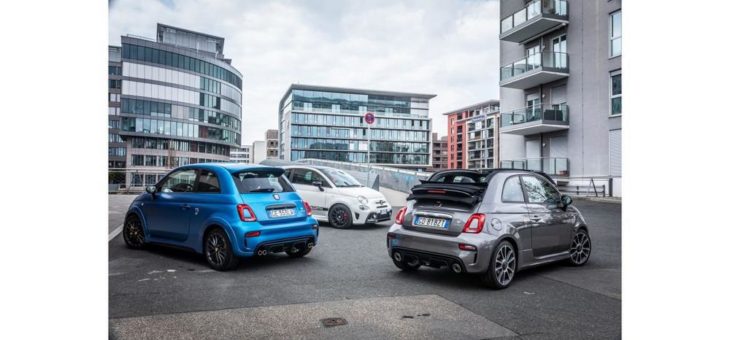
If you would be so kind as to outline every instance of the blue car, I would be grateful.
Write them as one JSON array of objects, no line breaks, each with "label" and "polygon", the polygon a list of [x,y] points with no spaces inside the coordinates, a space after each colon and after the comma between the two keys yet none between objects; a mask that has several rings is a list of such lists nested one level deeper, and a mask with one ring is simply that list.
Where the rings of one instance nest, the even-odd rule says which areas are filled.
[{"label": "blue car", "polygon": [[123,236],[128,248],[139,249],[148,244],[162,244],[187,248],[204,255],[212,269],[223,271],[237,267],[239,258],[280,252],[284,252],[291,257],[304,257],[316,244],[319,232],[317,221],[311,217],[312,212],[308,203],[303,201],[283,174],[284,170],[280,168],[238,164],[206,163],[180,167],[167,174],[157,185],[146,187],[145,192],[135,199],[127,212],[123,229]]}]

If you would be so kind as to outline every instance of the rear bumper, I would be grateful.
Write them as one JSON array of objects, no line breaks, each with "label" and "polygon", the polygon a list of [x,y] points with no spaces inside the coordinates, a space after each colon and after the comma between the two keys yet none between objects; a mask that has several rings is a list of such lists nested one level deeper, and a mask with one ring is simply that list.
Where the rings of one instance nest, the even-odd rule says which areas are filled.
[{"label": "rear bumper", "polygon": [[[448,236],[407,230],[395,223],[388,232],[387,240],[388,254],[392,259],[394,252],[399,251],[407,257],[418,258],[421,264],[439,267],[457,262],[464,268],[464,272],[471,273],[482,273],[487,271],[496,237],[485,233],[473,234],[461,234],[457,236]],[[458,244],[464,244],[474,246],[476,250],[461,250]]]},{"label": "rear bumper", "polygon": [[[312,242],[312,246],[316,245],[319,232],[319,225],[315,219],[309,217],[303,221],[274,225],[264,225],[254,222],[244,222],[234,227],[233,248],[235,255],[241,257],[248,257],[257,255],[258,250],[264,249],[275,252],[283,251],[294,245],[300,246],[303,241],[305,246]],[[245,233],[259,231],[261,235],[253,237],[245,237]]]}]

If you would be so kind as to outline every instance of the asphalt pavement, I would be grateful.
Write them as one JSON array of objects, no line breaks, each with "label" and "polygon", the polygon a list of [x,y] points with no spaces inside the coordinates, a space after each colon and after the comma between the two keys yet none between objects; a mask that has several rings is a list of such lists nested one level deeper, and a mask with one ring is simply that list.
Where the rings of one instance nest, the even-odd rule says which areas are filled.
[{"label": "asphalt pavement", "polygon": [[[475,276],[453,274],[444,269],[423,268],[414,273],[403,273],[394,266],[387,255],[385,235],[391,222],[345,230],[334,229],[323,224],[318,245],[307,257],[293,260],[282,254],[243,260],[237,269],[229,272],[217,272],[209,269],[203,257],[186,251],[157,246],[144,250],[128,250],[120,236],[109,241],[109,303],[110,337],[123,339],[168,338],[466,338],[576,339],[591,338],[616,339],[621,337],[621,204],[576,199],[575,203],[588,221],[593,243],[593,252],[587,265],[578,268],[553,264],[519,272],[509,289],[495,291],[484,287]],[[110,198],[110,211],[124,211],[132,198]],[[324,327],[322,318],[345,318],[345,325]],[[110,232],[122,222],[110,215]]]}]

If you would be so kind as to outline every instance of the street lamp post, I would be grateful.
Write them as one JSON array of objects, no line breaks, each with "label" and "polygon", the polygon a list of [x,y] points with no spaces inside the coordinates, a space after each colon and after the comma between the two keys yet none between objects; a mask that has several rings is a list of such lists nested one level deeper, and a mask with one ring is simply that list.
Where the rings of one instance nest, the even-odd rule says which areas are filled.
[{"label": "street lamp post", "polygon": [[367,176],[367,186],[370,187],[370,178],[371,166],[370,151],[371,131],[370,127],[375,121],[375,117],[373,113],[371,112],[367,112],[364,117],[364,119],[367,125],[367,161],[368,165]]}]

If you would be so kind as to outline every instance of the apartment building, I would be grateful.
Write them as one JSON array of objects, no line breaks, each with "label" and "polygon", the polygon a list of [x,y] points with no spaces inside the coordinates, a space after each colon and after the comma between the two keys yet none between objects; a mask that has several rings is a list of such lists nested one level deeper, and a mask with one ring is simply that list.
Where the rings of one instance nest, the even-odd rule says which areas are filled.
[{"label": "apartment building", "polygon": [[448,153],[448,147],[447,136],[441,136],[439,139],[438,133],[433,132],[432,135],[432,166],[427,170],[432,172],[442,170],[448,168],[448,163],[447,159]]},{"label": "apartment building", "polygon": [[279,139],[279,134],[278,130],[274,129],[270,129],[265,132],[266,142],[266,159],[278,159],[279,157],[278,149]]},{"label": "apartment building", "polygon": [[621,54],[622,24],[621,0],[582,1],[576,0],[500,0],[500,62],[500,98],[502,109],[500,121],[500,166],[541,170],[555,177],[560,184],[573,186],[596,185],[606,189],[608,195],[621,196]]},{"label": "apartment building", "polygon": [[498,166],[499,115],[500,105],[498,100],[489,100],[445,113],[447,117],[447,168],[454,169],[462,168],[475,169],[485,169],[494,168]]}]

